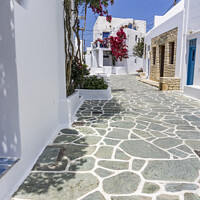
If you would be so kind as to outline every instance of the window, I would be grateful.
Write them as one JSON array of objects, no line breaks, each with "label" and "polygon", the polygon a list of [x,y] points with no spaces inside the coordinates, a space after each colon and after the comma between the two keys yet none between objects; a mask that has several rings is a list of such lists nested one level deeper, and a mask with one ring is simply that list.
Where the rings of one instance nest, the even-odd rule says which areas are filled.
[{"label": "window", "polygon": [[175,48],[174,50],[175,44],[174,42],[170,42],[169,45],[169,64],[174,64],[174,52]]},{"label": "window", "polygon": [[109,38],[110,32],[103,32],[103,39],[108,38]]},{"label": "window", "polygon": [[130,25],[129,23],[128,28],[131,29],[133,28],[131,23]]},{"label": "window", "polygon": [[139,36],[135,35],[135,41],[137,42],[138,37]]},{"label": "window", "polygon": [[153,58],[153,65],[157,64],[156,63],[156,47],[154,47],[152,48]]},{"label": "window", "polygon": [[148,51],[150,51],[150,45],[148,45]]},{"label": "window", "polygon": [[138,38],[138,43],[140,43],[140,38]]}]

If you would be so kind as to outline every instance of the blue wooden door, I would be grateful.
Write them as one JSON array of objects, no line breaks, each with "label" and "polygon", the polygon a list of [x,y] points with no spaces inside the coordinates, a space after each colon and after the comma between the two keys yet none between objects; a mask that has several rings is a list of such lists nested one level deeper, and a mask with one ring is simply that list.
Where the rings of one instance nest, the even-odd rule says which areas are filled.
[{"label": "blue wooden door", "polygon": [[192,39],[194,40],[190,40],[189,49],[189,53],[188,68],[187,81],[187,85],[193,85],[194,77],[195,62],[196,52],[196,43],[197,39]]}]

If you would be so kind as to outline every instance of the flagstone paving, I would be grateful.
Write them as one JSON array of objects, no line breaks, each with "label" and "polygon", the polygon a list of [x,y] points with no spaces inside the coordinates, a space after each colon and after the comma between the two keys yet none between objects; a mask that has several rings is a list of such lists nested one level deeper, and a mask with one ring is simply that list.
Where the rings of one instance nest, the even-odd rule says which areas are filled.
[{"label": "flagstone paving", "polygon": [[33,168],[32,172],[20,187],[14,196],[15,198],[37,200],[141,200],[200,200],[200,160],[198,156],[200,149],[200,102],[185,96],[180,92],[176,91],[172,92],[160,92],[155,88],[137,81],[134,75],[128,76],[111,76],[113,98],[109,101],[85,101],[77,114],[77,122],[74,123],[71,129],[63,129],[52,143],[48,145]]}]

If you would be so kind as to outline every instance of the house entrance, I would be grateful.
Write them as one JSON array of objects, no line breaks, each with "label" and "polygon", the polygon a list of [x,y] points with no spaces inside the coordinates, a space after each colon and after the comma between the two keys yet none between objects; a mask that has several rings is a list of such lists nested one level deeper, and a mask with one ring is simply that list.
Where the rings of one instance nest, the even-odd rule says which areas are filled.
[{"label": "house entrance", "polygon": [[196,39],[192,39],[194,40],[190,40],[189,53],[188,68],[187,81],[187,85],[193,85],[194,75],[195,64],[196,50]]}]

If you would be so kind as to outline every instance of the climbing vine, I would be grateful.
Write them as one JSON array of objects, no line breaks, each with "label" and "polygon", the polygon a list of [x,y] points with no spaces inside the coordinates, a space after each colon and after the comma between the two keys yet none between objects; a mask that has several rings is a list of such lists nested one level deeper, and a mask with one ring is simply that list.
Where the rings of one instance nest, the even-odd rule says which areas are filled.
[{"label": "climbing vine", "polygon": [[[86,22],[87,10],[88,6],[92,10],[94,14],[97,14],[101,16],[106,16],[106,20],[111,23],[112,18],[108,13],[108,8],[109,4],[113,5],[114,4],[114,0],[64,0],[63,4],[64,8],[64,37],[65,45],[65,61],[66,83],[66,90],[68,95],[69,88],[71,90],[70,85],[71,87],[72,81],[71,77],[72,71],[72,63],[75,58],[78,58],[80,63],[84,63],[82,62],[81,53],[81,47],[80,36],[79,34],[80,30],[84,31],[86,26]],[[80,28],[80,18],[79,13],[80,7],[84,8],[83,13],[84,17],[81,18],[85,20],[83,28]],[[74,33],[77,39],[78,47],[77,52],[75,52],[74,39]]]}]

